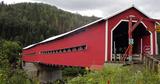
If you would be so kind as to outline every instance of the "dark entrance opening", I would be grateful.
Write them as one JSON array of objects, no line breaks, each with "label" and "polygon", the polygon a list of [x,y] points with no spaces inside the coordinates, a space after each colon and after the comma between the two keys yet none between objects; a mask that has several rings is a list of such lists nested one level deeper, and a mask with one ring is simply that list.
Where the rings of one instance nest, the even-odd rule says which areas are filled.
[{"label": "dark entrance opening", "polygon": [[[112,53],[115,54],[124,54],[128,46],[128,22],[124,21],[123,21],[114,29],[112,35],[113,33],[112,48]],[[141,22],[133,32],[132,35],[134,40],[133,49],[133,54],[140,54],[141,52],[141,47],[142,43],[141,45],[141,40],[143,36],[147,36],[150,35],[149,31],[147,31],[145,27]]]}]

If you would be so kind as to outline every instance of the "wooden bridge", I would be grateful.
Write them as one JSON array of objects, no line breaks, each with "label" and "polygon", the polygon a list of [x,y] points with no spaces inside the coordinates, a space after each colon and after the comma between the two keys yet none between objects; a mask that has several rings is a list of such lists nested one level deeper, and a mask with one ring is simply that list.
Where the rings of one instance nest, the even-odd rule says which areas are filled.
[{"label": "wooden bridge", "polygon": [[[144,54],[148,53],[151,55],[158,55],[157,42],[156,24],[159,24],[160,20],[154,19],[153,19],[142,12],[135,7],[130,7],[110,17],[103,18],[85,25],[83,26],[59,35],[51,37],[40,42],[33,44],[30,45],[22,49],[22,59],[24,63],[24,64],[31,63],[35,64],[37,69],[37,74],[42,82],[51,81],[59,79],[61,79],[61,68],[66,67],[78,67],[94,69],[95,68],[101,68],[107,62],[111,62],[118,59],[123,62],[127,60],[132,61],[138,60],[142,61],[143,57]],[[158,58],[155,58],[147,56],[145,58],[145,63],[147,67],[156,71],[159,64]],[[117,55],[121,53],[121,56]]]}]

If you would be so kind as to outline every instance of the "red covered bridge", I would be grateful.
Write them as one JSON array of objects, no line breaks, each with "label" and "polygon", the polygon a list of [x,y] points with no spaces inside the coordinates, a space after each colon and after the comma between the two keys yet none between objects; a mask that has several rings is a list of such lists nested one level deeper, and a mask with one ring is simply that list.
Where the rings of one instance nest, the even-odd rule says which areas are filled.
[{"label": "red covered bridge", "polygon": [[[126,53],[127,55],[131,55],[130,54],[139,56],[147,53],[148,54],[154,55],[158,54],[157,41],[157,35],[156,31],[154,31],[156,27],[157,20],[152,19],[142,12],[135,7],[131,7],[129,8],[109,17],[101,19],[98,20],[71,31],[52,37],[49,38],[38,43],[30,45],[24,48],[23,47],[22,59],[23,61],[28,62],[39,63],[49,65],[55,65],[72,66],[87,67],[98,66],[102,66],[105,62],[109,62],[113,61],[115,56],[121,56]],[[132,45],[132,49],[129,51],[132,53],[127,53],[127,49],[130,44]],[[132,25],[134,29],[129,35],[129,29]],[[130,37],[131,34],[131,39]]]}]

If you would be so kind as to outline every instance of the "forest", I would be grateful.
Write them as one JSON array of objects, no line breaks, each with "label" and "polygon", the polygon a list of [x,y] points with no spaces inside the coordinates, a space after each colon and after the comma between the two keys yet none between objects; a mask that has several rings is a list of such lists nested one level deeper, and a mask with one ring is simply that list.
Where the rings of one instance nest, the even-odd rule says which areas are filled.
[{"label": "forest", "polygon": [[24,46],[38,42],[52,36],[63,33],[68,31],[86,24],[95,20],[99,18],[93,17],[95,16],[91,17],[82,16],[78,14],[73,14],[62,10],[57,8],[57,7],[41,3],[25,3],[11,4],[7,5],[2,2],[1,1],[0,8],[0,39],[3,39],[13,41],[17,41],[19,42]]}]

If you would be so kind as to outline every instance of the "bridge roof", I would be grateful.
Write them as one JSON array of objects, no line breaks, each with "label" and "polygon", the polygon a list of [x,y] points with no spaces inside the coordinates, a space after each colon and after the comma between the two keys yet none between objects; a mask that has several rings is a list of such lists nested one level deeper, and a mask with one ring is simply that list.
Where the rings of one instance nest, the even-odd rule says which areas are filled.
[{"label": "bridge roof", "polygon": [[28,46],[23,48],[24,49],[28,49],[33,47],[39,44],[45,43],[51,41],[55,40],[62,37],[66,36],[74,32],[82,29],[87,27],[91,25],[99,22],[104,20],[108,20],[108,19],[113,17],[114,16],[119,14],[131,8],[135,8],[136,9],[143,14],[145,14],[143,15],[149,18],[150,18],[150,17],[134,6],[130,6],[132,7],[129,7],[123,10],[121,10],[110,16],[105,17],[97,20],[85,25],[70,31],[62,34],[51,37],[42,41]]}]

